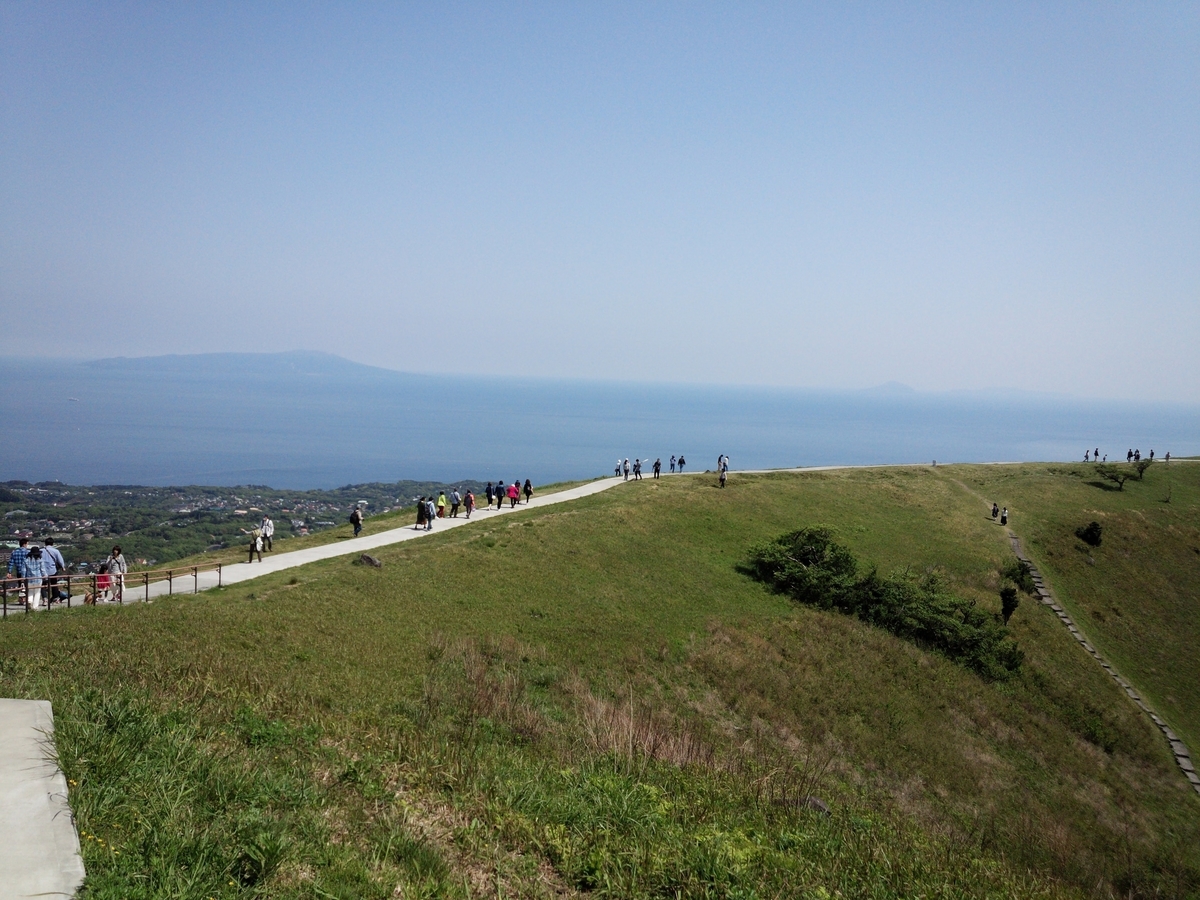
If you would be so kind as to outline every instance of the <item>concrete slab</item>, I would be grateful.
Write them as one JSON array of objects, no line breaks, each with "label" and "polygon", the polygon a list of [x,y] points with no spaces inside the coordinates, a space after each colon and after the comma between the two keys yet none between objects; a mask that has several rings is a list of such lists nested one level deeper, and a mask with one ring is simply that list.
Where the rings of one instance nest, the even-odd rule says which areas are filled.
[{"label": "concrete slab", "polygon": [[0,900],[23,900],[27,898],[72,898],[84,879],[84,870],[76,828],[68,802],[66,781],[53,756],[53,715],[49,701],[0,699]]}]

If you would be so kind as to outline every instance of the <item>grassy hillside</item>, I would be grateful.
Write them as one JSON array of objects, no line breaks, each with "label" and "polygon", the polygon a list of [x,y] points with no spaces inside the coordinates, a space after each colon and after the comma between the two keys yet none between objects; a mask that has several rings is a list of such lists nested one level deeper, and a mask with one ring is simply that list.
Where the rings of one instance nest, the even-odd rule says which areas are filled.
[{"label": "grassy hillside", "polygon": [[[1156,462],[1140,480],[1127,481],[1121,489],[1096,475],[1096,466],[1081,465],[1010,469],[978,467],[959,472],[963,480],[983,496],[1009,506],[1013,524],[1049,583],[1099,650],[1127,676],[1191,748],[1200,749],[1200,467],[1191,461]],[[1089,547],[1074,532],[1093,520],[1102,524],[1101,546]]]},{"label": "grassy hillside", "polygon": [[[1174,767],[1161,737],[1045,610],[1026,598],[1010,625],[1027,657],[1019,677],[992,684],[939,656],[848,617],[796,605],[738,572],[750,546],[802,525],[826,524],[862,561],[884,573],[937,573],[954,592],[998,610],[999,571],[1011,558],[1003,532],[980,512],[988,478],[1044,480],[1070,500],[1080,478],[1032,466],[1000,470],[953,467],[733,477],[725,491],[703,476],[634,483],[566,506],[532,511],[380,551],[382,571],[333,560],[208,594],[138,607],[21,617],[0,629],[0,674],[6,695],[49,697],[55,704],[58,745],[82,829],[91,896],[416,896],[645,896],[738,897],[1195,896],[1200,887],[1200,803]],[[1039,561],[1056,519],[1075,522],[1070,508],[1013,499],[1014,523]],[[1179,475],[1168,525],[1145,515],[1149,531],[1198,523],[1180,498],[1197,494],[1200,466]],[[1071,587],[1055,565],[1045,560],[1047,575],[1064,596]]]}]

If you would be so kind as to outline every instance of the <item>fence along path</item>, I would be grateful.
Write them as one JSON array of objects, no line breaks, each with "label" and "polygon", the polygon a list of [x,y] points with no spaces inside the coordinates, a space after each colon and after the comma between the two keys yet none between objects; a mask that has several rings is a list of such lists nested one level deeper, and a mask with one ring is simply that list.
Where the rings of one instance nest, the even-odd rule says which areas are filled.
[{"label": "fence along path", "polygon": [[[318,561],[363,553],[379,548],[533,508],[543,507],[571,501],[602,492],[624,482],[622,478],[608,477],[557,492],[534,497],[513,507],[504,505],[498,510],[476,509],[470,520],[465,517],[435,519],[433,531],[417,530],[409,525],[370,535],[288,552],[265,554],[262,562],[186,567],[144,573],[138,572],[126,574],[123,603],[142,602],[176,593],[190,593],[233,584]],[[74,582],[83,582],[83,590],[92,591],[93,576],[72,576]],[[81,597],[72,597],[72,604],[81,603]],[[16,609],[26,608],[23,599]],[[11,612],[15,606],[9,604],[6,611]]]}]

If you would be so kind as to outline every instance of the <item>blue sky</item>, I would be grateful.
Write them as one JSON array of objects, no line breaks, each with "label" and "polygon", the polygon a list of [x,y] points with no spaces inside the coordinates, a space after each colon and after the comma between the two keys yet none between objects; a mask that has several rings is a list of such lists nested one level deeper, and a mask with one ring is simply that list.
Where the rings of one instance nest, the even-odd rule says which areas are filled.
[{"label": "blue sky", "polygon": [[326,4],[70,4],[9,2],[0,7],[0,292],[5,321],[28,315],[31,327],[10,328],[3,354],[83,357],[309,348],[407,371],[856,388],[896,379],[925,390],[1004,388],[1200,402],[1200,4]]}]

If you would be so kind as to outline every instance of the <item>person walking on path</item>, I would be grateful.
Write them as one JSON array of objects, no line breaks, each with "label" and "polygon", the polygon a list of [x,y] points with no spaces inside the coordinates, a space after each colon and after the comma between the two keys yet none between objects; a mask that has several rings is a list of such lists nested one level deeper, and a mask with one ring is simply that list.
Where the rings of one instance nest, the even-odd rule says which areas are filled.
[{"label": "person walking on path", "polygon": [[426,499],[425,504],[425,519],[426,531],[431,531],[433,528],[433,523],[436,516],[436,509],[434,501],[431,497]]},{"label": "person walking on path", "polygon": [[635,481],[641,479],[641,467],[642,469],[640,458],[635,458],[634,467],[633,465],[634,479]]},{"label": "person walking on path", "polygon": [[461,504],[462,500],[461,496],[457,488],[452,491],[450,496],[451,510],[451,517],[457,517],[459,508]]},{"label": "person walking on path", "polygon": [[67,568],[65,561],[61,553],[54,545],[53,537],[47,537],[44,542],[43,555],[43,564],[45,569],[47,605],[58,600],[67,600],[67,594],[58,587],[59,581],[55,576],[65,573]]},{"label": "person walking on path", "polygon": [[719,484],[722,489],[726,486],[727,476],[727,468],[721,467],[720,471],[719,480]]},{"label": "person walking on path", "polygon": [[40,547],[32,547],[21,562],[21,576],[24,580],[26,591],[26,601],[28,608],[35,610],[42,609],[42,596],[43,580],[47,572],[47,567]]},{"label": "person walking on path", "polygon": [[614,474],[616,477],[620,477],[621,473],[621,469],[622,467],[620,458],[618,458],[617,463],[615,467]]},{"label": "person walking on path", "polygon": [[444,518],[447,504],[447,499],[444,491],[440,491],[437,501],[437,518]]},{"label": "person walking on path", "polygon": [[472,513],[475,508],[475,498],[473,493],[469,489],[465,497],[465,518],[470,519]]},{"label": "person walking on path", "polygon": [[627,481],[629,480],[630,470],[630,463],[626,457],[623,464],[624,480]]},{"label": "person walking on path", "polygon": [[518,482],[515,482],[507,487],[507,495],[510,502],[510,509],[516,507],[520,494],[520,488]]},{"label": "person walking on path", "polygon": [[274,523],[268,514],[264,514],[260,525],[263,541],[263,548],[270,553],[273,549],[273,536],[275,528]]},{"label": "person walking on path", "polygon": [[422,496],[418,498],[416,513],[417,516],[414,530],[421,530],[425,524],[426,514],[426,498]]},{"label": "person walking on path", "polygon": [[263,541],[261,529],[257,527],[251,530],[241,529],[245,534],[249,535],[249,554],[248,563],[253,563],[256,552],[260,563],[262,562],[262,553]]},{"label": "person walking on path", "polygon": [[678,459],[678,471],[681,475],[684,471],[685,459],[681,454]]},{"label": "person walking on path", "polygon": [[999,507],[994,501],[991,510],[991,518],[995,521],[999,513]]},{"label": "person walking on path", "polygon": [[19,578],[23,577],[21,567],[30,550],[28,546],[28,538],[21,537],[18,542],[18,548],[12,552],[8,562],[7,574]]},{"label": "person walking on path", "polygon": [[1006,506],[1001,513],[1001,519],[1000,524],[1005,527],[1008,523],[1008,511]]},{"label": "person walking on path", "polygon": [[533,494],[533,490],[531,480],[527,478],[524,482],[523,491],[525,498],[525,504],[529,503]]},{"label": "person walking on path", "polygon": [[1090,461],[1089,456],[1090,458],[1090,448],[1089,450],[1085,450],[1085,454],[1084,461],[1085,463]]},{"label": "person walking on path", "polygon": [[490,510],[494,497],[494,491],[492,483],[488,481],[485,491],[485,495],[487,500],[487,506]]},{"label": "person walking on path", "polygon": [[356,505],[350,516],[349,520],[353,527],[353,533],[354,537],[358,537],[362,529],[363,519],[363,515],[360,507]]},{"label": "person walking on path", "polygon": [[674,474],[676,470],[676,456],[672,455],[669,460],[670,470],[671,473]]},{"label": "person walking on path", "polygon": [[124,578],[128,570],[126,562],[122,554],[120,545],[113,547],[108,561],[108,573],[113,600],[119,602],[123,601]]},{"label": "person walking on path", "polygon": [[661,462],[661,458],[656,458],[656,459],[653,465],[653,478],[657,480],[660,478],[661,470],[662,466]]}]

